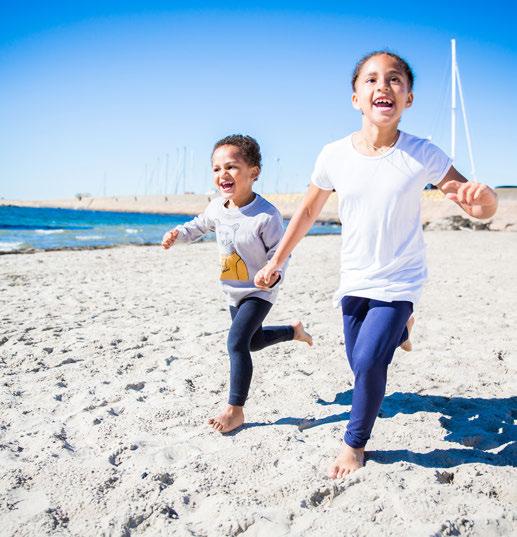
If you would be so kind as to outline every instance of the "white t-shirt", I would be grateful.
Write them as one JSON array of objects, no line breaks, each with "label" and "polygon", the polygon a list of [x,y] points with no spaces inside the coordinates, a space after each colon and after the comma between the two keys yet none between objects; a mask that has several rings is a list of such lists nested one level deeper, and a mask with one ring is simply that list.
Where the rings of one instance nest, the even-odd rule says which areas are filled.
[{"label": "white t-shirt", "polygon": [[427,183],[439,184],[453,163],[444,152],[426,139],[418,138],[401,131],[396,144],[384,154],[372,157],[363,155],[354,148],[351,135],[326,145],[318,156],[311,180],[318,187],[325,190],[336,190],[339,201],[339,214],[342,225],[341,272],[339,287],[334,296],[334,303],[337,307],[345,294],[386,301],[406,301],[417,302],[427,275],[424,240],[420,215],[421,193]]}]

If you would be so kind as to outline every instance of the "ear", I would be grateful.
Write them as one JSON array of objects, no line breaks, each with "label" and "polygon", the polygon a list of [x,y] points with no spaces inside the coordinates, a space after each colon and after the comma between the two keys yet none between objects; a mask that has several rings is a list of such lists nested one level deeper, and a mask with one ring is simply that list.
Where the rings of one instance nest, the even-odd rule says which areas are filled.
[{"label": "ear", "polygon": [[351,98],[352,106],[357,110],[361,110],[360,106],[359,106],[357,94],[354,92],[353,91]]},{"label": "ear", "polygon": [[410,108],[412,106],[414,98],[414,96],[412,92],[409,92],[407,98],[406,104],[406,108]]},{"label": "ear", "polygon": [[258,166],[254,166],[252,170],[253,170],[251,175],[252,175],[254,181],[256,181],[257,180],[260,173],[260,169]]}]

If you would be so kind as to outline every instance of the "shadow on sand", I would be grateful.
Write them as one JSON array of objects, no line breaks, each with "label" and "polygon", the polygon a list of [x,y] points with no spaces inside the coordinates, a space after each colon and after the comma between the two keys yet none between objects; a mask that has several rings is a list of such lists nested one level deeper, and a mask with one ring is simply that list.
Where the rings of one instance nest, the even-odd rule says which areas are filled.
[{"label": "shadow on sand", "polygon": [[[467,463],[482,463],[497,466],[517,466],[517,426],[513,423],[517,416],[517,397],[501,398],[483,398],[449,397],[396,392],[384,398],[379,414],[379,418],[391,418],[398,414],[412,414],[420,412],[428,412],[440,414],[438,420],[445,432],[444,440],[462,445],[466,448],[436,449],[426,453],[419,453],[407,450],[368,451],[368,459],[384,464],[405,461],[427,467],[448,468]],[[319,426],[348,420],[350,415],[347,411],[318,419],[288,417],[269,423],[247,423],[242,429],[270,425],[294,425],[301,431]],[[333,401],[318,399],[317,403],[323,406],[336,405],[350,406],[352,401],[352,390],[336,394]],[[486,452],[504,445],[503,449],[496,453]]]}]

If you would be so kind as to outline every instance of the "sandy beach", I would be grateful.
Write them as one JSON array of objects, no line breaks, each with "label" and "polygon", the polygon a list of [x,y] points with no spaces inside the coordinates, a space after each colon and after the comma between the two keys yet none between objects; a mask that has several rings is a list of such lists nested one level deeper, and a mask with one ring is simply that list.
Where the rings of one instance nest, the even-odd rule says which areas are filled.
[{"label": "sandy beach", "polygon": [[332,308],[331,299],[338,277],[339,236],[306,237],[294,254],[278,300],[267,319],[273,324],[301,318],[315,338],[314,348],[290,342],[256,353],[246,426],[226,436],[209,430],[205,422],[225,404],[228,386],[228,363],[225,345],[230,318],[217,280],[216,243],[176,246],[168,253],[157,247],[125,247],[93,251],[68,251],[2,256],[0,266],[1,329],[0,334],[0,496],[3,536],[249,536],[508,536],[517,533],[516,363],[517,349],[517,234],[479,231],[426,231],[430,278],[417,310],[412,353],[397,352],[390,370],[387,393],[369,445],[366,467],[347,478],[331,482],[325,471],[337,451],[350,412],[352,375],[345,358],[339,311]]}]

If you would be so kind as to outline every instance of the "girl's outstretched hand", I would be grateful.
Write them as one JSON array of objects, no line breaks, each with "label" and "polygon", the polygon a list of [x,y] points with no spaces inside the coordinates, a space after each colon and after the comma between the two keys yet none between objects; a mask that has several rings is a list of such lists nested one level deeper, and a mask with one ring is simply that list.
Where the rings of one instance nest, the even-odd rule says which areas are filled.
[{"label": "girl's outstretched hand", "polygon": [[477,218],[489,218],[494,214],[497,207],[497,195],[490,187],[484,184],[471,181],[464,182],[452,180],[444,184],[441,189],[447,198],[457,203],[470,215]]},{"label": "girl's outstretched hand", "polygon": [[175,229],[174,229],[165,233],[162,240],[162,247],[165,249],[169,249],[175,242],[179,234],[179,230]]},{"label": "girl's outstretched hand", "polygon": [[495,194],[491,188],[484,184],[471,181],[466,182],[450,181],[443,188],[447,198],[460,203],[471,206],[476,205],[480,205],[484,206],[488,205],[492,205],[496,203],[496,198]]},{"label": "girl's outstretched hand", "polygon": [[254,283],[256,287],[263,289],[267,289],[273,286],[277,282],[280,277],[280,274],[276,265],[270,262],[257,272],[254,278]]}]

